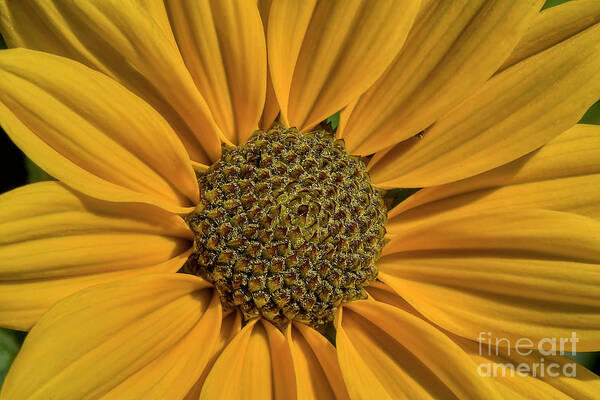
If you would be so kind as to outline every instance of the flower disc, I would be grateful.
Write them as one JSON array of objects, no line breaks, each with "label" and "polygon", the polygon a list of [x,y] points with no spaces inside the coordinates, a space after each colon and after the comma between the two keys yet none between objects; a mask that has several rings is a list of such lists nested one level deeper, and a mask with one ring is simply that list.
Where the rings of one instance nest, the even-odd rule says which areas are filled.
[{"label": "flower disc", "polygon": [[242,147],[225,147],[221,159],[198,178],[202,199],[196,210],[186,218],[195,235],[194,253],[186,266],[186,271],[203,277],[215,285],[225,307],[238,307],[246,319],[262,316],[282,328],[291,319],[320,328],[332,319],[340,303],[366,298],[364,287],[377,276],[376,260],[380,254],[384,239],[386,212],[381,194],[373,188],[362,161],[347,154],[342,140],[335,141],[330,133],[319,131],[303,134],[294,129],[274,128],[267,132],[258,131]]}]

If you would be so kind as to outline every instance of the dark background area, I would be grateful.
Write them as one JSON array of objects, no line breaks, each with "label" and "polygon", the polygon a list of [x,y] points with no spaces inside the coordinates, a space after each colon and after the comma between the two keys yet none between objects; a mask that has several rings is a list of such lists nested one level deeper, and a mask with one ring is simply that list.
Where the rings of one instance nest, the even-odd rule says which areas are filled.
[{"label": "dark background area", "polygon": [[0,126],[0,159],[3,166],[2,178],[0,181],[0,193],[4,192],[27,183],[28,176],[24,161],[24,155],[11,141]]}]

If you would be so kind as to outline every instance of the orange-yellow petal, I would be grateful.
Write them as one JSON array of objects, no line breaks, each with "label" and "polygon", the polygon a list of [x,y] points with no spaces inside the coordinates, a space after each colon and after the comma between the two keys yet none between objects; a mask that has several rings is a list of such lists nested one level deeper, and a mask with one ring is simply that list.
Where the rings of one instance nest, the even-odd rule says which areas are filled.
[{"label": "orange-yellow petal", "polygon": [[121,399],[132,398],[161,400],[166,399],[183,399],[198,377],[207,367],[210,361],[210,353],[205,350],[218,341],[221,326],[222,312],[220,297],[217,291],[213,291],[212,298],[200,320],[178,343],[135,374],[129,377],[103,396],[107,398]]},{"label": "orange-yellow petal", "polygon": [[378,261],[379,277],[428,319],[445,329],[463,337],[476,340],[480,332],[491,332],[493,338],[507,338],[513,342],[524,336],[537,341],[545,337],[570,337],[572,332],[578,332],[580,351],[594,351],[600,349],[600,297],[597,288],[600,283],[600,221],[591,218],[563,212],[544,210],[511,209],[511,210],[454,214],[411,227],[404,233],[395,237],[384,249],[384,256]]},{"label": "orange-yellow petal", "polygon": [[393,1],[389,0],[370,0],[306,1],[284,0],[273,2],[269,16],[267,43],[270,70],[274,89],[281,109],[281,119],[286,124],[304,130],[310,128],[344,107],[359,96],[377,80],[389,65],[402,46],[419,8],[420,0]]},{"label": "orange-yellow petal", "polygon": [[288,328],[287,338],[291,353],[295,372],[298,399],[349,399],[339,367],[335,347],[321,334],[304,324],[294,323]]},{"label": "orange-yellow petal", "polygon": [[358,101],[351,112],[344,114],[341,134],[345,141],[348,149],[353,154],[368,155],[411,137],[428,127],[461,101],[473,93],[489,79],[511,52],[536,16],[543,3],[538,0],[517,1],[507,0],[462,0],[458,1],[431,1],[422,8],[404,47],[384,75]]},{"label": "orange-yellow petal", "polygon": [[[220,304],[205,281],[193,276],[178,274],[157,274],[98,285],[79,292],[63,300],[45,314],[28,335],[22,348],[8,374],[0,395],[1,400],[38,399],[71,399],[96,398],[110,394],[114,389],[120,393],[118,398],[182,398],[198,377],[207,358],[204,347],[212,347],[219,330]],[[163,363],[156,364],[161,360],[171,360],[167,369]]]},{"label": "orange-yellow petal", "polygon": [[235,311],[228,314],[221,322],[221,327],[219,336],[212,350],[210,359],[206,364],[206,366],[201,376],[186,396],[184,400],[198,400],[200,397],[201,391],[208,374],[221,353],[235,336],[240,332],[242,323],[241,314],[239,311]]},{"label": "orange-yellow petal", "polygon": [[454,213],[467,211],[472,212],[497,209],[518,208],[540,208],[561,211],[565,211],[600,219],[600,126],[578,124],[563,133],[541,148],[508,164],[478,175],[456,182],[422,189],[390,211],[386,228],[390,236],[407,229],[409,225],[421,224],[428,220]]},{"label": "orange-yellow petal", "polygon": [[248,323],[228,345],[221,354],[207,377],[199,399],[270,399],[274,398],[285,399],[295,399],[295,387],[294,374],[290,351],[282,333],[270,323],[254,319]]},{"label": "orange-yellow petal", "polygon": [[187,67],[191,74],[198,89],[206,101],[215,120],[226,137],[235,144],[243,143],[257,128],[265,102],[267,70],[265,37],[262,23],[256,1],[210,0],[167,0],[166,6],[177,43]]},{"label": "orange-yellow petal", "polygon": [[145,0],[112,0],[92,1],[64,0],[35,1],[3,0],[0,4],[0,30],[10,47],[23,47],[58,54],[81,62],[112,77],[151,104],[165,118],[180,137],[193,160],[204,163],[216,160],[220,153],[220,132],[203,97],[198,91],[184,63],[168,23],[168,19],[162,2]]},{"label": "orange-yellow petal", "polygon": [[[528,338],[521,338],[520,342],[510,343],[504,339],[498,341],[498,347],[494,340],[490,341],[486,332],[482,332],[481,343],[462,338],[445,331],[445,333],[471,357],[477,366],[477,372],[483,379],[490,380],[503,398],[517,399],[546,398],[566,399],[579,398],[594,398],[593,394],[598,393],[600,378],[572,360],[559,354],[561,350],[560,339],[556,341],[557,355],[543,355],[536,350],[539,343],[528,342]],[[424,319],[421,315],[396,294],[389,286],[379,282],[371,285],[368,289],[370,295],[377,300],[406,311]],[[577,350],[577,342],[572,342],[563,338],[563,351],[570,352]],[[544,350],[550,350],[550,343],[546,342],[541,344]],[[518,352],[514,346],[520,346]],[[524,370],[527,365],[528,371]]]},{"label": "orange-yellow petal", "polygon": [[490,399],[499,398],[491,383],[479,377],[476,371],[476,365],[459,346],[454,343],[443,333],[419,317],[389,305],[372,300],[348,303],[338,315],[336,323],[337,329],[336,344],[340,366],[351,398],[401,399],[424,398],[483,398]]},{"label": "orange-yellow petal", "polygon": [[155,207],[143,204],[105,202],[84,196],[56,182],[44,182],[21,187],[0,196],[0,325],[23,330],[29,329],[45,311],[58,301],[82,288],[107,281],[154,272],[176,272],[183,264],[189,255],[191,247],[191,233],[181,218]]},{"label": "orange-yellow petal", "polygon": [[600,22],[582,32],[520,62],[496,75],[474,94],[450,111],[419,137],[401,143],[369,167],[373,183],[383,188],[396,187],[424,187],[442,184],[466,178],[503,165],[540,147],[564,131],[575,125],[589,107],[600,98],[600,80],[594,79],[600,71]]},{"label": "orange-yellow petal", "polygon": [[[279,113],[279,107],[273,86],[270,72],[267,70],[267,89],[265,103],[262,116],[259,125],[260,129],[269,129],[275,121]],[[258,5],[265,33],[266,34],[267,30],[269,13],[270,11],[272,0],[258,0]]]},{"label": "orange-yellow petal", "polygon": [[53,176],[87,195],[109,201],[142,202],[157,205],[170,211],[185,212],[199,197],[195,176],[185,149],[164,119],[146,103],[110,78],[69,59],[31,50],[13,49],[0,52],[0,122],[10,137],[33,161]]},{"label": "orange-yellow petal", "polygon": [[504,62],[500,70],[503,70],[526,58],[544,50],[564,40],[581,32],[600,21],[600,3],[596,0],[579,0],[577,1],[569,1],[554,7],[549,8],[541,12],[533,22],[526,33],[521,39],[511,54]]},{"label": "orange-yellow petal", "polygon": [[[501,346],[496,347],[493,342],[490,348],[487,343],[477,343],[453,336],[454,341],[461,346],[478,365],[478,371],[494,380],[497,388],[505,393],[505,398],[524,399],[540,398],[551,399],[590,399],[597,398],[600,391],[600,377],[563,355],[545,355],[534,349],[521,348],[518,350]],[[563,347],[564,351],[572,351],[572,343],[565,341]],[[557,340],[557,349],[560,354],[560,345]],[[520,344],[528,343],[524,340]],[[520,373],[516,368],[521,368]],[[547,343],[545,349],[549,348]]]}]

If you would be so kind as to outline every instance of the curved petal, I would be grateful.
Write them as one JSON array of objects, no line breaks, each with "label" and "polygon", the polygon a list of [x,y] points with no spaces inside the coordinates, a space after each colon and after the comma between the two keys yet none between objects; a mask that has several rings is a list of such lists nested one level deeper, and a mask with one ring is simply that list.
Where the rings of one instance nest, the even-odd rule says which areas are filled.
[{"label": "curved petal", "polygon": [[351,398],[372,398],[383,399],[412,398],[499,398],[491,383],[477,376],[475,363],[454,343],[440,331],[428,323],[412,314],[386,304],[371,300],[350,302],[340,310],[336,320],[337,332],[336,344],[340,366]]},{"label": "curved petal", "polygon": [[370,166],[371,181],[379,187],[423,187],[442,184],[466,178],[503,165],[540,147],[576,123],[591,105],[600,98],[600,80],[594,78],[600,71],[600,22],[550,48],[516,64],[490,79],[480,90],[450,111],[420,137],[401,143]]},{"label": "curved petal", "polygon": [[269,322],[261,321],[254,319],[247,324],[227,346],[218,359],[207,377],[199,399],[269,399],[273,398],[286,399],[296,399],[294,374],[290,352],[283,334]]},{"label": "curved petal", "polygon": [[[273,125],[279,113],[279,107],[273,86],[270,71],[267,71],[267,87],[265,103],[262,116],[259,125],[260,129],[267,130]],[[272,0],[258,0],[258,5],[262,20],[265,34],[267,31],[268,21]]]},{"label": "curved petal", "polygon": [[[506,391],[506,397],[527,399],[536,398],[577,399],[588,399],[597,398],[600,391],[600,377],[565,356],[557,355],[544,355],[537,351],[530,349],[523,349],[507,348],[493,345],[489,349],[487,344],[477,343],[453,336],[454,341],[461,346],[478,365],[478,370],[485,376],[490,376],[496,381],[498,389]],[[571,351],[572,343],[566,342],[564,347],[565,351]],[[561,349],[559,344],[556,349]],[[520,374],[517,368],[521,368]]]},{"label": "curved petal", "polygon": [[265,102],[267,66],[265,38],[261,19],[256,1],[212,0],[167,0],[165,3],[180,51],[198,89],[206,101],[218,125],[227,138],[235,144],[243,143],[257,128]]},{"label": "curved petal", "polygon": [[389,0],[368,0],[304,1],[287,0],[274,2],[270,10],[267,39],[270,70],[274,88],[281,110],[281,116],[284,123],[305,131],[344,107],[359,96],[377,80],[389,65],[402,46],[419,8],[420,0],[409,0],[400,2]]},{"label": "curved petal", "polygon": [[198,187],[190,161],[180,141],[163,118],[147,104],[111,79],[72,60],[31,50],[16,49],[1,51],[0,56],[0,120],[9,136],[31,159],[54,177],[88,195],[109,201],[142,202],[153,204],[175,212],[190,211],[186,207],[199,200]]},{"label": "curved petal", "polygon": [[[180,274],[158,274],[99,285],[76,293],[59,303],[43,316],[29,334],[8,375],[0,395],[0,399],[96,398],[110,394],[114,390],[120,393],[122,398],[165,398],[162,393],[175,394],[171,398],[183,397],[199,376],[207,360],[206,346],[211,347],[218,336],[220,315],[220,303],[206,282],[196,277]],[[171,360],[166,369],[161,360]]]},{"label": "curved petal", "polygon": [[536,16],[543,3],[538,0],[517,1],[507,0],[461,0],[457,1],[430,1],[421,11],[403,49],[383,76],[358,101],[351,113],[344,113],[345,120],[341,134],[345,141],[349,152],[353,154],[368,155],[404,140],[425,129],[461,101],[473,93],[487,81],[509,55]]},{"label": "curved petal", "polygon": [[456,214],[412,228],[392,240],[384,249],[384,256],[378,261],[379,277],[428,319],[445,329],[464,337],[476,340],[480,332],[491,332],[492,338],[508,338],[513,342],[524,336],[537,341],[545,337],[569,337],[574,330],[580,338],[580,351],[600,350],[600,294],[597,289],[600,284],[600,221],[578,215],[556,211],[511,209],[505,211]]},{"label": "curved petal", "polygon": [[287,335],[287,340],[290,347],[295,373],[298,399],[349,399],[339,367],[335,348],[324,336],[304,324],[295,323],[288,328]]},{"label": "curved petal", "polygon": [[220,132],[211,115],[205,100],[198,91],[183,61],[171,32],[162,2],[143,0],[104,0],[100,1],[54,0],[46,1],[24,0],[1,0],[0,5],[0,29],[10,47],[23,47],[53,53],[79,61],[114,78],[133,92],[143,98],[164,116],[179,135],[193,160],[204,163],[216,160],[220,154]]},{"label": "curved petal", "polygon": [[105,202],[81,195],[56,182],[41,182],[16,189],[0,196],[0,325],[21,329],[29,329],[44,312],[59,300],[85,287],[112,280],[154,272],[176,272],[190,255],[192,235],[181,218],[149,205]]},{"label": "curved petal", "polygon": [[241,313],[237,311],[228,314],[221,322],[221,327],[219,336],[212,350],[211,356],[200,378],[186,396],[184,400],[198,400],[200,397],[201,391],[207,376],[216,361],[222,352],[231,341],[240,332],[242,323]]},{"label": "curved petal", "polygon": [[422,189],[389,212],[386,228],[388,234],[393,235],[407,229],[409,225],[418,224],[452,213],[468,211],[472,213],[487,210],[513,208],[540,208],[561,211],[565,211],[600,219],[600,126],[578,124],[563,133],[538,150],[507,164],[492,170],[457,182]]},{"label": "curved petal", "polygon": [[132,398],[161,400],[166,399],[183,399],[200,374],[209,366],[210,354],[205,351],[217,342],[221,326],[222,310],[220,297],[217,291],[212,291],[212,298],[201,319],[190,331],[190,332],[168,351],[159,356],[141,370],[129,377],[103,396],[107,398],[121,399]]},{"label": "curved petal", "polygon": [[569,1],[560,5],[543,10],[536,18],[526,33],[521,39],[511,54],[505,61],[499,71],[503,70],[517,63],[522,60],[557,44],[564,40],[581,32],[600,21],[600,3],[596,0],[579,0],[577,1]]},{"label": "curved petal", "polygon": [[[557,355],[543,355],[535,350],[540,343],[530,345],[526,337],[515,343],[508,343],[504,340],[498,342],[498,346],[486,336],[487,332],[483,332],[481,344],[444,332],[468,354],[477,365],[477,372],[485,379],[493,379],[496,387],[503,397],[513,399],[552,398],[568,399],[575,398],[593,398],[592,393],[598,393],[600,378],[572,360],[559,354],[561,347],[557,339]],[[424,319],[421,315],[396,294],[389,286],[381,283],[375,283],[368,288],[370,295],[377,300],[409,312]],[[577,351],[577,342],[571,342],[569,337],[564,339],[562,350],[567,351]],[[546,351],[550,348],[549,343],[543,343],[543,347]],[[518,371],[521,364],[522,371]],[[527,365],[527,371],[523,365]]]},{"label": "curved petal", "polygon": [[424,319],[408,302],[401,297],[388,285],[380,281],[375,281],[370,283],[366,290],[370,298],[383,303],[390,305],[418,316]]}]

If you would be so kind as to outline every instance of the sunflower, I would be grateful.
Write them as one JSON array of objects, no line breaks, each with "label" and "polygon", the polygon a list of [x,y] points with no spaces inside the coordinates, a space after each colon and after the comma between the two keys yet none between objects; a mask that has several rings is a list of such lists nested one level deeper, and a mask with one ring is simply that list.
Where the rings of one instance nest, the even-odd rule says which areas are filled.
[{"label": "sunflower", "polygon": [[[0,51],[0,124],[25,154],[58,180],[24,186],[0,196],[0,325],[30,331],[0,394],[2,400],[34,399],[439,398],[598,398],[599,377],[559,353],[549,355],[542,347],[518,353],[519,341],[576,338],[578,351],[600,350],[600,127],[576,124],[600,95],[600,0],[577,0],[541,12],[542,0],[338,0],[188,0],[0,0],[0,29],[10,49]],[[577,373],[485,376],[480,367],[537,366],[547,363],[564,372],[571,365]],[[388,211],[385,191],[396,188],[423,188]],[[340,110],[338,129],[322,122]],[[494,352],[481,352],[483,343],[501,342]]]}]

